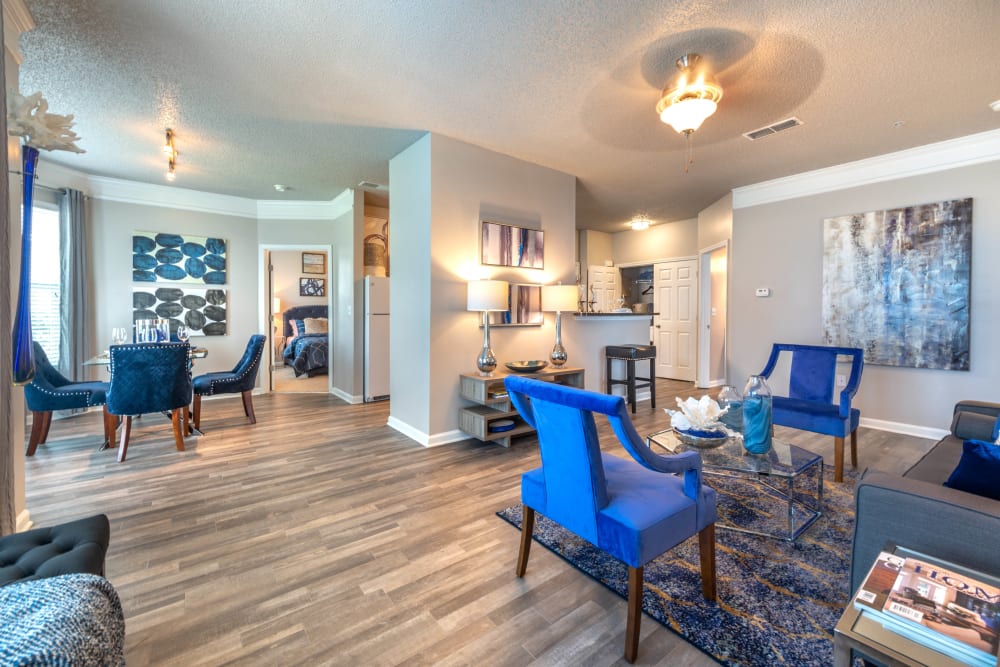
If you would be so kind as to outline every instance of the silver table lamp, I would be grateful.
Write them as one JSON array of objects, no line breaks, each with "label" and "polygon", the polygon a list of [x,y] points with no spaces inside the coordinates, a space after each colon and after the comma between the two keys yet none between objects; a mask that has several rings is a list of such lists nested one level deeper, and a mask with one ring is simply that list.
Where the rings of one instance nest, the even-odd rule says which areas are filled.
[{"label": "silver table lamp", "polygon": [[561,340],[561,312],[575,312],[578,306],[578,287],[574,285],[547,285],[542,287],[542,311],[556,312],[556,322],[555,344],[550,356],[551,365],[558,367],[566,363],[568,356]]},{"label": "silver table lamp", "polygon": [[508,292],[510,287],[506,281],[494,280],[481,280],[468,282],[467,303],[467,311],[481,311],[484,335],[482,351],[477,359],[477,367],[482,375],[488,375],[496,368],[497,362],[490,345],[489,320],[488,312],[493,311],[507,311],[509,307]]}]

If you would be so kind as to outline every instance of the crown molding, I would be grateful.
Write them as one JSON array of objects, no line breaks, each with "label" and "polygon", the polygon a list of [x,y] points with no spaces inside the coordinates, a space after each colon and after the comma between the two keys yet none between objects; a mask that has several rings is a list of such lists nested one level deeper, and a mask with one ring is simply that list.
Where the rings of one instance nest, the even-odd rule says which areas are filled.
[{"label": "crown molding", "polygon": [[984,132],[812,171],[733,189],[733,210],[827,192],[1000,160],[1000,129]]},{"label": "crown molding", "polygon": [[38,179],[41,184],[56,188],[69,187],[83,191],[92,198],[141,205],[154,206],[255,219],[288,220],[332,220],[353,209],[354,201],[353,189],[346,189],[331,201],[304,201],[258,200],[161,185],[91,175],[42,159],[38,167]]},{"label": "crown molding", "polygon": [[2,0],[3,24],[3,38],[5,47],[19,65],[24,61],[19,49],[19,35],[34,29],[36,24],[24,0]]},{"label": "crown molding", "polygon": [[257,218],[269,220],[332,220],[352,210],[354,205],[353,190],[346,189],[336,197],[329,201],[257,200]]}]

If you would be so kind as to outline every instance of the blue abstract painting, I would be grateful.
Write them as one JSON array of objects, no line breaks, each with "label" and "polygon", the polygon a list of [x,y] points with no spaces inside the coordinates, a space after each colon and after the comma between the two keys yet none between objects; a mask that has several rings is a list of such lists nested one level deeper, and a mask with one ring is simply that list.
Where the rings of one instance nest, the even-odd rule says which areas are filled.
[{"label": "blue abstract painting", "polygon": [[226,240],[217,238],[185,236],[166,233],[134,232],[132,239],[133,261],[133,282],[158,282],[162,281],[221,285],[226,283]]},{"label": "blue abstract painting", "polygon": [[481,263],[485,265],[492,265],[540,269],[544,269],[544,233],[539,230],[529,229],[484,221],[482,224]]},{"label": "blue abstract painting", "polygon": [[869,364],[952,370],[970,370],[970,310],[972,230],[972,198],[967,198],[829,218],[824,221],[824,254],[822,315],[826,343],[862,348]]}]

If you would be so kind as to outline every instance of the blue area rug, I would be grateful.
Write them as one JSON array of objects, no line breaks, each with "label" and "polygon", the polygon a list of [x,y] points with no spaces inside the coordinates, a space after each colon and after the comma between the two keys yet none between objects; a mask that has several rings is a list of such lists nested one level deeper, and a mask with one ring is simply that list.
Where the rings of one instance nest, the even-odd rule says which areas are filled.
[{"label": "blue area rug", "polygon": [[[834,484],[830,468],[824,479],[823,515],[793,543],[716,528],[718,603],[708,603],[701,596],[697,537],[692,538],[645,566],[643,608],[646,613],[724,665],[765,666],[780,664],[824,667],[833,663],[833,629],[849,599],[849,561],[854,519],[853,493],[856,474],[846,470],[844,484]],[[537,513],[534,540],[625,598],[627,594],[627,566]],[[749,489],[745,484],[706,475],[706,482],[719,492],[719,515],[737,517],[751,513],[775,519],[785,516],[773,499]],[[496,513],[501,518],[520,528],[522,510],[519,505]],[[530,558],[525,577],[531,577]]]}]

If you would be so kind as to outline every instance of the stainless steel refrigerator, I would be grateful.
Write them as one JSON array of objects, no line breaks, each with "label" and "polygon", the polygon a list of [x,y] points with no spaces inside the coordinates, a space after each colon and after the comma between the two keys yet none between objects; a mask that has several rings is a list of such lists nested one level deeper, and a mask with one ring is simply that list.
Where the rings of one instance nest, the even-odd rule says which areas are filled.
[{"label": "stainless steel refrigerator", "polygon": [[369,276],[364,278],[364,401],[371,402],[389,399],[389,371],[390,367],[389,348],[389,278]]}]

